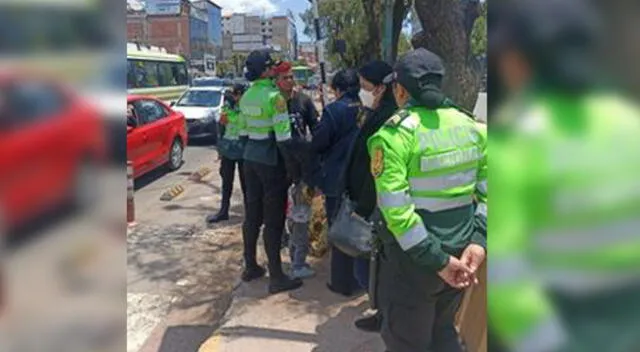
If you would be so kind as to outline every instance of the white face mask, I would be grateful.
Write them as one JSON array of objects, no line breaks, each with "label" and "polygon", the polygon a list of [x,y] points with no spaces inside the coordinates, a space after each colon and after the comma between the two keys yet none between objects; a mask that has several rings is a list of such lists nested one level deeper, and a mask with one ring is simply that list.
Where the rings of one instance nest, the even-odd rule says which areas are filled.
[{"label": "white face mask", "polygon": [[371,92],[364,89],[360,89],[359,94],[360,99],[363,105],[364,106],[368,108],[372,108],[374,104],[375,100],[375,95]]}]

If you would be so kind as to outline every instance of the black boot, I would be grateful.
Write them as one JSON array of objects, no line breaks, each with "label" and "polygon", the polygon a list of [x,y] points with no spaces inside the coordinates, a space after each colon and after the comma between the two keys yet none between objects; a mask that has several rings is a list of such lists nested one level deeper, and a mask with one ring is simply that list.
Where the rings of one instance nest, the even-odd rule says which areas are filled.
[{"label": "black boot", "polygon": [[382,321],[382,317],[380,312],[378,312],[373,315],[369,317],[361,318],[355,321],[355,326],[359,329],[368,332],[379,332],[381,329]]},{"label": "black boot", "polygon": [[245,282],[249,282],[258,279],[262,277],[266,274],[266,270],[262,267],[258,265],[254,266],[246,267],[242,273],[241,279]]},{"label": "black boot", "polygon": [[207,216],[206,221],[209,224],[213,224],[217,223],[221,221],[225,221],[229,219],[228,211],[228,207],[222,207],[218,212],[218,213]]},{"label": "black boot", "polygon": [[269,294],[275,294],[287,291],[294,290],[301,287],[303,283],[301,279],[296,278],[296,279],[289,278],[288,276],[284,276],[278,279],[271,279],[269,286]]}]

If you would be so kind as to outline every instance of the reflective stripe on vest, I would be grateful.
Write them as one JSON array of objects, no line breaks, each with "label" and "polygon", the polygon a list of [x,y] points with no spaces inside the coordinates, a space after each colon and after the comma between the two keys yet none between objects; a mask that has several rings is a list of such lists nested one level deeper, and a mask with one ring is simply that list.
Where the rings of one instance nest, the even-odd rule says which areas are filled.
[{"label": "reflective stripe on vest", "polygon": [[399,207],[411,205],[413,202],[410,195],[405,191],[398,192],[386,192],[378,194],[378,203],[380,207]]},{"label": "reflective stripe on vest", "polygon": [[555,317],[539,323],[531,329],[529,334],[516,342],[513,350],[519,352],[555,351],[559,347],[563,346],[566,340],[566,335],[563,327],[559,320]]},{"label": "reflective stripe on vest", "polygon": [[460,197],[446,198],[420,197],[413,196],[412,199],[417,209],[421,209],[433,212],[443,211],[473,204],[473,199],[471,195],[458,196]]},{"label": "reflective stripe on vest", "polygon": [[410,249],[418,244],[424,240],[428,237],[428,233],[423,223],[419,222],[401,235],[396,237],[397,240],[401,248],[405,251]]},{"label": "reflective stripe on vest", "polygon": [[480,215],[485,217],[486,219],[488,216],[488,207],[486,203],[478,203],[475,213],[476,215]]},{"label": "reflective stripe on vest", "polygon": [[268,128],[273,126],[273,124],[271,121],[263,119],[249,119],[247,122],[247,126],[249,127],[264,128]]},{"label": "reflective stripe on vest", "polygon": [[534,237],[538,248],[544,251],[551,252],[564,251],[587,250],[597,249],[603,247],[622,245],[626,243],[631,243],[638,238],[638,230],[640,227],[640,219],[632,219],[627,221],[601,225],[596,227],[574,229],[563,231],[547,231],[539,233]]},{"label": "reflective stripe on vest", "polygon": [[469,185],[475,181],[477,172],[475,168],[470,170],[462,171],[450,174],[436,176],[412,177],[409,180],[412,191],[441,191],[456,187]]},{"label": "reflective stripe on vest", "polygon": [[533,271],[530,264],[522,256],[512,255],[508,257],[498,258],[493,258],[488,261],[487,280],[492,284],[506,284],[533,279]]},{"label": "reflective stripe on vest", "polygon": [[256,140],[264,140],[269,139],[269,133],[264,133],[254,132],[252,131],[248,133],[248,137],[251,139]]},{"label": "reflective stripe on vest", "polygon": [[276,140],[279,142],[283,142],[292,139],[292,138],[289,132],[289,134],[280,134],[276,133]]},{"label": "reflective stripe on vest", "polygon": [[480,160],[484,156],[477,146],[463,150],[457,150],[441,154],[429,156],[422,156],[420,163],[420,167],[423,172],[427,172],[440,169],[452,167]]},{"label": "reflective stripe on vest", "polygon": [[488,185],[487,180],[483,180],[483,181],[478,182],[476,186],[477,190],[484,195],[486,195],[488,192]]},{"label": "reflective stripe on vest", "polygon": [[398,207],[407,206],[413,204],[418,209],[434,212],[452,209],[467,205],[471,205],[473,200],[472,195],[467,195],[451,198],[441,198],[425,197],[411,196],[403,192],[388,192],[379,194],[378,199],[378,203],[380,207]]},{"label": "reflective stripe on vest", "polygon": [[576,269],[570,270],[554,269],[544,270],[538,273],[541,280],[544,282],[545,286],[576,295],[585,294],[592,294],[599,291],[608,291],[636,285],[640,284],[640,270],[622,272],[616,271],[609,271],[599,272],[592,270],[582,270]]}]

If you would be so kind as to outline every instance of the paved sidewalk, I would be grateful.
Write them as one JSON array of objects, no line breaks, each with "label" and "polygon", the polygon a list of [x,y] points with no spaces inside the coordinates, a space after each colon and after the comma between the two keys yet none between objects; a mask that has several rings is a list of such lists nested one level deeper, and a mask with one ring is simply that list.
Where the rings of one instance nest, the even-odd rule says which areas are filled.
[{"label": "paved sidewalk", "polygon": [[235,290],[231,307],[224,318],[220,328],[200,347],[199,352],[250,352],[257,351],[302,352],[384,352],[384,346],[378,334],[361,332],[352,324],[368,307],[366,295],[351,299],[334,294],[326,288],[328,272],[328,255],[322,261],[313,264],[319,271],[318,276],[305,281],[303,288],[292,292],[269,296],[266,291],[267,278],[248,284],[242,284]]}]

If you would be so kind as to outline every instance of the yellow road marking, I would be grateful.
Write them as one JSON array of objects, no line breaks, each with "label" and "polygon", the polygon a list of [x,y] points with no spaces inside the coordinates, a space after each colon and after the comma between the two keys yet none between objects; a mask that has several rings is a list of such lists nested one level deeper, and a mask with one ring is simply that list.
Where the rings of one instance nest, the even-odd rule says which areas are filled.
[{"label": "yellow road marking", "polygon": [[214,335],[205,341],[200,347],[198,351],[199,352],[217,352],[219,351],[219,347],[222,339],[222,336],[215,334]]}]

